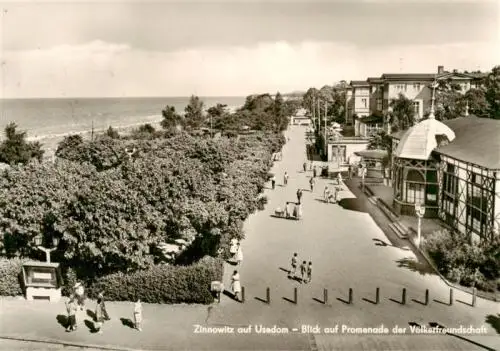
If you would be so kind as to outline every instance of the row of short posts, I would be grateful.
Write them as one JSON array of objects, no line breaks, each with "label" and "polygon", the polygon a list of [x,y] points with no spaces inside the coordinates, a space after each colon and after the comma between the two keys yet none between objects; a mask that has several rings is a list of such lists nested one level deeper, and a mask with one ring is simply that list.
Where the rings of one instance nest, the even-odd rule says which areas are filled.
[{"label": "row of short posts", "polygon": [[[407,289],[402,287],[402,292],[400,304],[406,305],[407,301]],[[348,294],[348,301],[344,301],[348,304],[353,304],[353,289],[349,287]],[[472,301],[471,306],[476,307],[476,302],[477,290],[474,286],[472,293]],[[375,293],[375,299],[374,304],[380,304],[380,289],[381,288],[377,287]],[[269,305],[271,302],[270,288],[268,286],[266,289],[266,298],[265,302]],[[323,304],[328,304],[328,289],[324,288],[323,293]],[[450,287],[449,296],[449,301],[448,305],[452,306],[454,301],[453,289]],[[427,306],[429,303],[429,289],[425,289],[425,296],[423,304]],[[298,288],[294,286],[294,292],[293,303],[298,304]],[[245,302],[245,287],[242,287],[241,294],[241,298],[240,302]],[[219,301],[220,303],[220,296]]]}]

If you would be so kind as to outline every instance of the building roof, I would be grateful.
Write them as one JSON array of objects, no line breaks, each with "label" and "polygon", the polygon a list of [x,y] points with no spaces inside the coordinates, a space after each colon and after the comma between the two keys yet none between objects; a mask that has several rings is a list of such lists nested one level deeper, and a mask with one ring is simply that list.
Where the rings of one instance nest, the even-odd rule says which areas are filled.
[{"label": "building roof", "polygon": [[410,80],[425,80],[432,81],[436,78],[436,74],[420,73],[384,73],[381,78],[384,80],[391,80],[398,81],[403,80],[405,81]]},{"label": "building roof", "polygon": [[371,77],[367,78],[367,80],[369,83],[383,83],[383,78],[379,77]]},{"label": "building roof", "polygon": [[369,83],[365,80],[366,81],[358,80],[354,80],[350,82],[350,85],[353,86],[369,86]]},{"label": "building roof", "polygon": [[380,150],[377,149],[373,150],[366,150],[358,151],[354,152],[355,155],[360,156],[364,158],[377,159],[382,159],[387,156],[388,156],[388,152],[385,150]]},{"label": "building roof", "polygon": [[473,115],[465,117],[461,117],[443,122],[454,131],[456,135],[456,139],[451,143],[439,147],[435,152],[466,162],[471,163],[491,169],[500,169],[500,120],[485,118],[479,118]]},{"label": "building roof", "polygon": [[371,123],[382,123],[384,118],[383,116],[379,115],[372,115],[364,117],[359,117],[358,119],[360,123],[366,123],[364,124]]},{"label": "building roof", "polygon": [[[460,117],[442,122],[447,126],[455,133],[455,140],[445,145],[437,147],[434,151],[440,154],[446,155],[455,159],[469,163],[472,163],[490,169],[500,169],[500,120],[485,118],[479,118],[473,115],[465,117]],[[406,131],[399,131],[390,135],[391,137],[401,140]]]},{"label": "building roof", "polygon": [[450,143],[455,139],[455,132],[446,125],[434,118],[430,118],[422,121],[405,131],[396,149],[394,154],[396,157],[409,159],[428,160],[433,151],[438,145],[436,138],[436,136],[445,135]]}]

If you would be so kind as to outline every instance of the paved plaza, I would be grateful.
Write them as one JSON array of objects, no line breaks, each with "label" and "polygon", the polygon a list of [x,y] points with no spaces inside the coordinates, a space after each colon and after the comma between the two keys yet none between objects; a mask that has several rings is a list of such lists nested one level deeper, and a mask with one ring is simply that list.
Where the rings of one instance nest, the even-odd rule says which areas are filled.
[{"label": "paved plaza", "polygon": [[[449,306],[449,287],[420,259],[410,249],[404,240],[389,240],[383,230],[387,229],[382,214],[353,188],[354,194],[344,185],[339,204],[325,204],[322,199],[325,184],[333,184],[332,180],[318,179],[313,193],[308,190],[311,171],[302,172],[302,164],[305,159],[305,127],[292,126],[285,134],[290,139],[284,147],[282,160],[276,163],[271,171],[277,176],[276,190],[265,189],[269,201],[265,210],[252,215],[245,223],[246,238],[242,243],[244,260],[239,270],[247,301],[240,304],[224,294],[220,303],[209,306],[193,305],[144,305],[144,331],[140,333],[123,325],[119,318],[132,318],[132,303],[108,303],[108,309],[112,320],[104,325],[104,335],[90,334],[80,315],[80,329],[74,333],[65,333],[55,316],[65,314],[64,305],[25,301],[16,299],[2,299],[0,307],[0,334],[28,339],[61,340],[68,343],[115,347],[121,349],[166,350],[422,350],[485,350],[476,343],[487,345],[491,349],[500,348],[498,334],[486,321],[489,316],[499,314],[499,303],[479,299],[476,307],[470,307],[471,296],[454,289],[454,304]],[[451,328],[465,327],[484,328],[485,335],[411,335],[410,325],[428,326],[431,322]],[[300,260],[313,261],[313,276],[309,285],[287,278],[291,256],[296,251]],[[297,188],[303,188],[303,219],[297,221],[272,217],[275,208],[284,206],[286,201],[296,201]],[[323,328],[330,328],[333,334],[337,324],[340,328],[387,327],[390,335],[376,335],[354,332],[325,336]],[[196,325],[226,330],[223,334],[194,333]],[[230,275],[236,267],[226,264],[224,286],[230,287]],[[422,303],[426,289],[430,290],[430,303],[426,307]],[[349,288],[353,289],[353,304],[346,304]],[[374,304],[376,287],[380,288],[380,304]],[[290,175],[288,186],[282,186],[284,171]],[[406,305],[400,304],[404,287],[407,292]],[[267,333],[257,333],[256,326],[268,328]],[[266,302],[266,288],[270,289],[270,304]],[[328,302],[324,305],[324,289],[328,289]],[[293,303],[295,287],[298,293],[297,303]],[[245,333],[247,325],[253,326],[251,332]],[[320,328],[320,334],[314,334],[314,327]],[[398,333],[391,332],[395,326],[399,326]]]}]

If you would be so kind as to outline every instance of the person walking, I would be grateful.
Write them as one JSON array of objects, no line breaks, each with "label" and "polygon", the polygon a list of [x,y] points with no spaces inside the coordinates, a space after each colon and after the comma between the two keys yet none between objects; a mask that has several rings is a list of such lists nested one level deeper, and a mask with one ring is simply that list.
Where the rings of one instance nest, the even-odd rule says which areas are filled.
[{"label": "person walking", "polygon": [[66,303],[66,308],[68,316],[68,323],[66,328],[66,332],[76,331],[77,327],[76,322],[76,313],[78,309],[78,306],[76,301],[75,298],[71,297]]},{"label": "person walking", "polygon": [[141,331],[143,331],[142,330],[143,310],[141,300],[139,299],[138,298],[134,305],[134,326],[136,330]]},{"label": "person walking", "polygon": [[342,177],[341,172],[338,172],[337,181],[339,186],[342,185]]},{"label": "person walking", "polygon": [[286,186],[288,184],[288,180],[289,176],[287,172],[285,170],[284,177],[284,185]]},{"label": "person walking", "polygon": [[272,188],[273,190],[275,189],[276,177],[273,175],[271,179]]},{"label": "person walking", "polygon": [[302,194],[302,189],[299,188],[297,191],[297,196],[298,204],[302,203],[301,202]]},{"label": "person walking", "polygon": [[303,261],[301,265],[300,264],[301,281],[304,282],[305,280],[307,265],[306,261]]},{"label": "person walking", "polygon": [[307,278],[306,283],[307,283],[311,282],[312,276],[312,263],[310,260],[309,263],[307,267]]},{"label": "person walking", "polygon": [[340,191],[339,187],[335,187],[334,196],[334,203],[337,203],[338,201],[338,199],[339,189]]},{"label": "person walking", "polygon": [[317,175],[317,168],[315,167],[313,167],[313,177],[315,178]]},{"label": "person walking", "polygon": [[324,200],[325,202],[329,203],[330,201],[330,191],[328,187],[329,186],[325,186],[324,193],[323,192]]},{"label": "person walking", "polygon": [[102,334],[102,329],[105,317],[105,311],[104,300],[101,294],[98,297],[95,312],[95,321],[94,328],[97,333]]},{"label": "person walking", "polygon": [[238,301],[240,301],[241,286],[239,273],[237,272],[239,271],[235,270],[231,278],[231,287],[233,292],[234,298]]},{"label": "person walking", "polygon": [[290,278],[294,278],[296,277],[296,273],[298,261],[298,254],[296,253],[293,254],[291,261],[291,269],[288,276]]},{"label": "person walking", "polygon": [[311,177],[309,183],[310,183],[310,187],[312,193],[314,189],[315,179],[314,177]]},{"label": "person walking", "polygon": [[242,263],[243,259],[243,255],[241,245],[238,241],[237,248],[236,257],[236,261],[237,265],[240,265]]},{"label": "person walking", "polygon": [[303,165],[303,171],[306,172],[307,168],[306,170],[307,166],[306,162],[304,162]]}]

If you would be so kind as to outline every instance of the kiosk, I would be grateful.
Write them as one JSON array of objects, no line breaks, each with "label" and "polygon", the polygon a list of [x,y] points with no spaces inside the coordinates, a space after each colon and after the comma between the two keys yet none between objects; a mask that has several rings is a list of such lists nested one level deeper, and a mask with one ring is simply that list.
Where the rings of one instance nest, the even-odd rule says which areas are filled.
[{"label": "kiosk", "polygon": [[57,302],[60,300],[61,296],[62,276],[61,278],[59,263],[52,263],[31,261],[23,264],[22,272],[24,284],[26,291],[26,299],[30,301],[37,299],[49,300],[51,302]]}]

